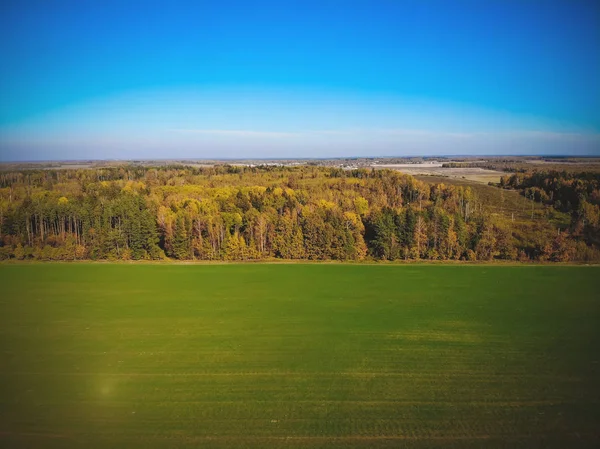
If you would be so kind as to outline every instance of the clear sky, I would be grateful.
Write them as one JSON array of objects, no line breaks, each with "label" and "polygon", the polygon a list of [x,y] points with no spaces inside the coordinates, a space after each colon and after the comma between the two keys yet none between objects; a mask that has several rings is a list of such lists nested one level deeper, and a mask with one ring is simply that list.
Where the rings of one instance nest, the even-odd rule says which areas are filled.
[{"label": "clear sky", "polygon": [[507,0],[233,1],[118,1],[2,0],[0,10],[0,160],[178,158],[307,157],[462,154],[600,154],[600,1]]}]

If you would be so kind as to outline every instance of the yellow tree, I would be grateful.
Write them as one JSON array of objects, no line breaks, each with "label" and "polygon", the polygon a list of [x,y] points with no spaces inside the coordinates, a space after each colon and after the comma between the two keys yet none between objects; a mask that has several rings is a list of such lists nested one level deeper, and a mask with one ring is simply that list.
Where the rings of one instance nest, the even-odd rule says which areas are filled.
[{"label": "yellow tree", "polygon": [[423,257],[426,251],[427,237],[427,228],[426,223],[423,217],[419,213],[415,223],[414,236],[413,240],[415,249],[414,255],[417,257]]}]

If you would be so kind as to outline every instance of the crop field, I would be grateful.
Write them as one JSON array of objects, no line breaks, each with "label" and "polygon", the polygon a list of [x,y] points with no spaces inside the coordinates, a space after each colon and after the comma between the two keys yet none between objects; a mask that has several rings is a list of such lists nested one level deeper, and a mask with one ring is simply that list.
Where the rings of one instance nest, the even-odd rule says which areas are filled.
[{"label": "crop field", "polygon": [[64,263],[58,264],[0,265],[0,447],[15,448],[225,448],[353,448],[357,447],[396,448],[559,448],[600,447],[600,268],[579,266],[275,264],[232,264],[216,265]]}]

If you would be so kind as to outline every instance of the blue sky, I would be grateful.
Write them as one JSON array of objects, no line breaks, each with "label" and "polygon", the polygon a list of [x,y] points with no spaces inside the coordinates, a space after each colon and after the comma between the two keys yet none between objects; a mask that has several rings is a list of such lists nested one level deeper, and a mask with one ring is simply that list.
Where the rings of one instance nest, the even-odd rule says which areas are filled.
[{"label": "blue sky", "polygon": [[304,157],[462,154],[600,154],[600,2],[536,0],[292,1],[146,2],[3,0],[0,11],[0,160],[133,158]]}]

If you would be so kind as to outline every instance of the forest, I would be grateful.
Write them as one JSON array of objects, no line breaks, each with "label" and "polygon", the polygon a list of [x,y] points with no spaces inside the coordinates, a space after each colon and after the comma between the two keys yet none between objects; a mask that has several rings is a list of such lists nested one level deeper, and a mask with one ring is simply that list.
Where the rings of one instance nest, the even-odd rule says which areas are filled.
[{"label": "forest", "polygon": [[264,166],[252,167],[221,165],[210,167],[171,166],[151,167],[125,166],[87,169],[9,171],[0,173],[0,259],[71,260],[260,260],[277,259],[354,261],[365,260],[443,260],[600,261],[598,177],[576,178],[572,175],[517,174],[502,179],[502,188],[527,189],[535,201],[547,202],[572,216],[569,226],[554,226],[548,221],[515,221],[491,210],[470,186],[424,182],[395,171],[366,169],[346,170],[329,167],[303,166],[292,167]]},{"label": "forest", "polygon": [[551,170],[553,171],[538,171],[527,173],[516,173],[510,176],[503,176],[500,181],[500,187],[519,190],[524,196],[538,202],[551,206],[558,210],[571,214],[571,227],[575,235],[582,237],[588,244],[596,246],[600,245],[600,173],[594,172],[587,172],[573,173]]}]

